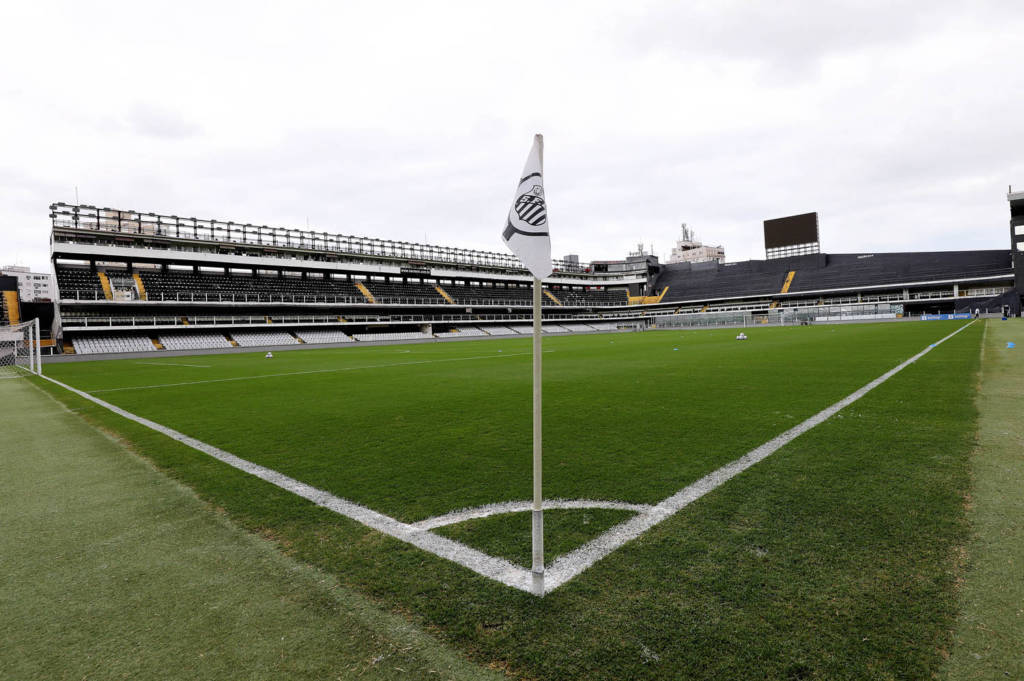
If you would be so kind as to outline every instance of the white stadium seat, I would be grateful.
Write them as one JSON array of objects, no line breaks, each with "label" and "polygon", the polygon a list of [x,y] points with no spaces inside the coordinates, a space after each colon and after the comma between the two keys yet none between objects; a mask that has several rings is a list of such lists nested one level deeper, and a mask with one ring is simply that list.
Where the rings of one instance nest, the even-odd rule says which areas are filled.
[{"label": "white stadium seat", "polygon": [[77,354],[127,353],[134,352],[154,352],[156,348],[148,337],[144,336],[114,335],[105,335],[103,336],[90,336],[72,339],[72,344]]},{"label": "white stadium seat", "polygon": [[231,333],[232,338],[236,341],[239,346],[248,347],[268,346],[277,345],[289,345],[298,344],[298,340],[290,334],[284,331],[268,331],[260,330],[258,331],[239,331]]},{"label": "white stadium seat", "polygon": [[307,344],[332,343],[339,343],[354,342],[354,339],[341,330],[308,329],[296,331],[296,334]]}]

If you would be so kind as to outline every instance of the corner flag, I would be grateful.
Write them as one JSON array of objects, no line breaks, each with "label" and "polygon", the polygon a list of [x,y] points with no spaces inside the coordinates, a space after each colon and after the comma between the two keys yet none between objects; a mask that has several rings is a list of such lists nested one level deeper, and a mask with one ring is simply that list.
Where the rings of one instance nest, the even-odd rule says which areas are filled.
[{"label": "corner flag", "polygon": [[506,244],[533,275],[533,338],[532,342],[533,376],[533,492],[532,515],[532,588],[534,594],[543,597],[545,592],[544,581],[543,503],[542,490],[542,350],[542,279],[552,273],[551,251],[543,184],[543,136],[537,133],[516,191],[503,234]]},{"label": "corner flag", "polygon": [[509,212],[506,226],[503,232],[503,239],[512,252],[520,259],[535,278],[542,279],[552,274],[551,250],[543,183],[543,135],[537,134],[534,139],[534,143],[526,162],[514,196],[513,205]]}]

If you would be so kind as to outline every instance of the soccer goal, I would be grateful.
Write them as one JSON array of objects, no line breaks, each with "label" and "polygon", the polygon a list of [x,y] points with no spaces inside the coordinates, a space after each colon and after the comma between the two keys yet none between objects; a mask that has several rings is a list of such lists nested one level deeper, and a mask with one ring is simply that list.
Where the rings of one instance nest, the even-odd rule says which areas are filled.
[{"label": "soccer goal", "polygon": [[8,326],[0,326],[0,379],[7,378],[14,378],[32,373],[41,375],[41,363],[39,325],[39,319]]}]

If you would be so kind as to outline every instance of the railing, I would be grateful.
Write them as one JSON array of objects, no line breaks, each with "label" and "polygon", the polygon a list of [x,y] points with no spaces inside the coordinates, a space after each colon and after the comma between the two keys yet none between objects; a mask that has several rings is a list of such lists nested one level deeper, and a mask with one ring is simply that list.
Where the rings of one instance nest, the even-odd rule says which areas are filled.
[{"label": "railing", "polygon": [[[392,258],[416,262],[430,262],[492,267],[525,271],[521,262],[511,254],[345,235],[314,231],[236,223],[211,219],[188,218],[82,205],[55,203],[50,206],[52,225],[56,227],[119,233],[280,248],[292,248]],[[553,259],[553,267],[557,272],[584,273],[591,271],[590,264]]]},{"label": "railing", "polygon": [[[449,322],[492,322],[496,321],[532,323],[532,314],[445,314],[436,315],[345,315],[343,323],[334,315],[300,315],[270,316],[269,324],[266,316],[219,316],[144,316],[116,317],[112,316],[64,317],[64,328],[68,330],[120,327],[152,328],[159,327],[178,327],[192,329],[233,326],[259,326],[263,328],[291,325],[319,325],[334,326],[366,324],[401,324],[406,323],[429,324]],[[642,315],[624,313],[620,315],[605,316],[593,315],[552,315],[544,317],[544,322],[597,320],[624,318],[634,319]]]},{"label": "railing", "polygon": [[954,297],[954,292],[952,288],[947,290],[931,291],[909,291],[909,298],[916,300],[940,298],[950,298]]},{"label": "railing", "polygon": [[[107,302],[126,302],[135,303],[158,302],[208,303],[282,303],[305,304],[362,305],[371,304],[362,296],[302,295],[215,293],[199,293],[193,292],[169,294],[147,290],[147,300],[108,301],[101,290],[60,290],[60,300],[66,302],[101,300]],[[455,305],[462,307],[531,307],[533,301],[529,299],[469,299],[455,298]],[[449,306],[453,305],[441,298],[397,297],[383,297],[375,295],[375,304],[392,305],[430,305]],[[583,303],[564,303],[564,307],[625,307],[626,300],[617,302],[599,301]],[[555,302],[546,298],[541,302],[545,307],[556,306]]]}]

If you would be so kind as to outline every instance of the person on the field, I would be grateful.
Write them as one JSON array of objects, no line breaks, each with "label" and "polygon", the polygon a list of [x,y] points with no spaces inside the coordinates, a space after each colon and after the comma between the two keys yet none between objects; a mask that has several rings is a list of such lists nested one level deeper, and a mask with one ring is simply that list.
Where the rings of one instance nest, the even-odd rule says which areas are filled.
[{"label": "person on the field", "polygon": [[273,358],[273,356],[272,352],[268,351],[265,356],[265,358]]},{"label": "person on the field", "polygon": [[736,336],[736,340],[746,340],[748,339],[747,335],[743,332],[741,332]]}]

